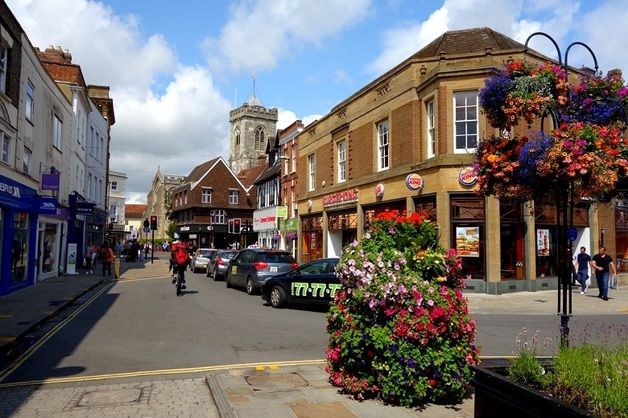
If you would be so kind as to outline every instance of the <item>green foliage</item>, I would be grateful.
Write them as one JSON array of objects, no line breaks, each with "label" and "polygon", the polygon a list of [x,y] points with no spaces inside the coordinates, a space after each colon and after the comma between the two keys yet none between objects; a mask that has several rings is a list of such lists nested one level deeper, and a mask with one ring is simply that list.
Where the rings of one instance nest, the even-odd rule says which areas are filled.
[{"label": "green foliage", "polygon": [[461,263],[453,250],[446,251],[436,245],[437,232],[434,224],[416,214],[408,218],[399,215],[395,212],[387,212],[374,220],[371,230],[363,236],[360,242],[355,242],[345,248],[337,270],[343,289],[338,292],[327,316],[330,338],[327,351],[330,380],[354,398],[363,399],[377,397],[388,403],[407,406],[419,405],[429,402],[456,402],[463,398],[471,378],[469,365],[477,363],[479,352],[473,344],[475,336],[475,324],[468,314],[466,299],[461,292],[464,283],[459,276]]}]

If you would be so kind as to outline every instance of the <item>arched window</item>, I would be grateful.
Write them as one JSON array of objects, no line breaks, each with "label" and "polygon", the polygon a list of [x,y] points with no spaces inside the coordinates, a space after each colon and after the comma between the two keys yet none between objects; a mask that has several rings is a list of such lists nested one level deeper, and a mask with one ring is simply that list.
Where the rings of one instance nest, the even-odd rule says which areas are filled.
[{"label": "arched window", "polygon": [[240,132],[239,127],[236,127],[235,130],[234,134],[235,140],[235,144],[237,148],[238,146],[239,148],[241,139],[240,136]]},{"label": "arched window", "polygon": [[265,151],[264,147],[265,143],[264,139],[265,137],[264,130],[262,127],[258,127],[255,133],[255,150],[258,151]]}]

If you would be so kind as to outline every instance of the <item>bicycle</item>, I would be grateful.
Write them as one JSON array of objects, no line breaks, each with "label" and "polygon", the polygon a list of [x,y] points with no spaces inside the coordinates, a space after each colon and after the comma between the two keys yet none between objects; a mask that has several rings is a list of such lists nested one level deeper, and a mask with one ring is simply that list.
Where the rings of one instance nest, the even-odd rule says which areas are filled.
[{"label": "bicycle", "polygon": [[173,282],[175,285],[176,291],[176,295],[181,297],[182,293],[182,289],[186,289],[184,273],[187,267],[188,266],[183,266],[179,265],[175,267],[177,270],[177,274],[176,278]]}]

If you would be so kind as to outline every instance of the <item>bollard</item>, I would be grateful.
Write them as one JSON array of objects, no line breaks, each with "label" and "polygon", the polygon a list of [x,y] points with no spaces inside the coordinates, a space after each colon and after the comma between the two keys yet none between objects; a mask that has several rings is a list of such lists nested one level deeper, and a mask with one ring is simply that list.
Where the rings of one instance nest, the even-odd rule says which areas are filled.
[{"label": "bollard", "polygon": [[115,257],[114,260],[114,274],[116,279],[120,278],[120,259],[119,257]]}]

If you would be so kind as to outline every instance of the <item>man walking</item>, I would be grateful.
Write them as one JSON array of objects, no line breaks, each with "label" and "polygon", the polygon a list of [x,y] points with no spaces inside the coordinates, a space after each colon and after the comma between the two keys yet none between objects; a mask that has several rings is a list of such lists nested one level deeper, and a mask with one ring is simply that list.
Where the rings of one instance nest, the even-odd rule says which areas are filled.
[{"label": "man walking", "polygon": [[588,271],[591,260],[591,256],[586,253],[586,247],[580,247],[580,251],[577,255],[574,263],[576,270],[576,280],[581,284],[581,290],[580,294],[585,294],[588,288],[587,281],[589,277]]},{"label": "man walking", "polygon": [[609,272],[614,275],[616,274],[615,266],[611,257],[605,252],[605,246],[599,246],[599,253],[594,256],[590,264],[596,275],[596,279],[598,283],[599,292],[598,297],[608,302],[608,290]]}]

